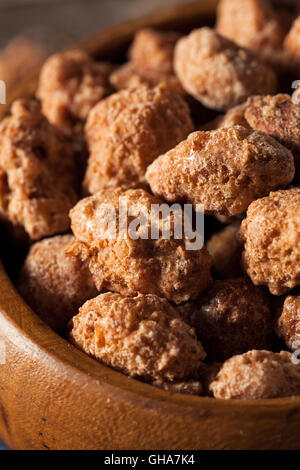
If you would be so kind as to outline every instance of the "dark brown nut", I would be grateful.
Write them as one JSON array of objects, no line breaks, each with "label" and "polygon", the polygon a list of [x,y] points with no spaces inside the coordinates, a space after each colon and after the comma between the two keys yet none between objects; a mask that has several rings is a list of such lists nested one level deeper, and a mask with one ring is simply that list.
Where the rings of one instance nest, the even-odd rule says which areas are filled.
[{"label": "dark brown nut", "polygon": [[241,235],[244,242],[244,250],[242,258],[243,265],[245,270],[255,285],[266,285],[272,294],[281,295],[286,293],[296,286],[300,285],[300,267],[299,263],[300,249],[299,241],[300,233],[300,188],[292,188],[292,189],[273,192],[267,197],[255,201],[249,206],[247,215],[241,225]]},{"label": "dark brown nut", "polygon": [[91,109],[96,103],[109,94],[112,90],[108,80],[111,73],[114,67],[110,64],[103,62],[98,63],[93,61],[91,57],[83,51],[79,50],[72,50],[66,52],[53,55],[45,62],[40,74],[37,96],[41,100],[43,114],[47,117],[49,121],[67,135],[71,136],[83,133],[83,126]]},{"label": "dark brown nut", "polygon": [[256,399],[286,397],[300,394],[300,365],[293,364],[292,359],[292,354],[286,351],[279,353],[274,353],[270,351],[258,351],[254,350],[241,355],[235,356],[229,359],[224,363],[215,380],[211,384],[210,388],[215,398],[224,399]]},{"label": "dark brown nut", "polygon": [[207,27],[195,30],[186,37],[179,40],[175,48],[174,65],[175,71],[185,90],[208,107],[218,110],[226,110],[245,101],[250,95],[257,94],[275,93],[277,86],[276,76],[271,68],[258,60],[249,50],[241,48],[232,42],[219,35]]},{"label": "dark brown nut", "polygon": [[166,87],[175,92],[184,96],[185,92],[178,78],[173,74],[160,72],[153,70],[139,70],[130,62],[116,69],[110,76],[110,83],[116,90],[133,89],[143,85],[150,87],[154,87],[162,83],[164,83]]},{"label": "dark brown nut", "polygon": [[295,159],[296,178],[300,179],[300,106],[293,103],[291,96],[286,94],[280,94],[273,96],[254,96],[249,98],[246,106],[245,117],[252,128],[257,130],[262,131],[278,140],[283,145],[292,151]]},{"label": "dark brown nut", "polygon": [[199,131],[192,134],[173,149],[156,159],[148,168],[146,178],[154,194],[159,196],[169,202],[182,201],[192,203],[196,209],[197,204],[203,204],[204,211],[209,214],[237,215],[243,213],[252,201],[267,194],[272,190],[287,186],[292,180],[294,176],[294,158],[290,151],[280,144],[273,138],[262,133],[238,126],[211,131]]},{"label": "dark brown nut", "polygon": [[69,228],[69,220],[68,213],[77,200],[75,185],[77,176],[73,152],[71,145],[47,120],[41,113],[39,104],[35,101],[17,100],[12,105],[11,114],[0,123],[0,215],[14,224],[22,226],[31,238],[36,240],[46,236],[66,232]]},{"label": "dark brown nut", "polygon": [[252,50],[263,59],[272,62],[277,62],[278,53],[282,46],[284,38],[287,32],[287,28],[286,21],[273,8],[271,4],[268,0],[221,0],[218,5],[218,10],[216,30],[221,35],[235,42],[241,46]]},{"label": "dark brown nut", "polygon": [[34,311],[49,325],[55,330],[61,332],[65,330],[70,319],[78,312],[78,308],[87,300],[97,295],[97,291],[86,263],[82,263],[79,259],[68,257],[65,253],[65,249],[75,238],[71,235],[64,235],[42,240],[34,244],[30,249],[29,253],[20,272],[17,284],[17,288],[21,294]]},{"label": "dark brown nut", "polygon": [[219,232],[214,234],[207,243],[207,247],[208,251],[212,257],[214,270],[216,274],[222,278],[231,278],[239,276],[242,274],[241,262],[242,248],[238,240],[238,235],[240,227],[240,223],[238,222],[227,226]]},{"label": "dark brown nut", "polygon": [[211,287],[194,302],[177,308],[185,322],[194,327],[198,338],[203,345],[209,360],[214,361],[223,361],[236,354],[240,354],[253,349],[265,349],[271,347],[273,335],[273,320],[270,310],[269,298],[262,289],[253,286],[247,278],[236,278],[231,280],[215,281]]},{"label": "dark brown nut", "polygon": [[162,73],[173,73],[173,56],[175,44],[180,37],[179,33],[173,32],[168,32],[158,31],[150,28],[146,28],[137,32],[129,52],[129,57],[131,61],[137,69],[155,71]]},{"label": "dark brown nut", "polygon": [[145,182],[145,172],[148,165],[158,156],[173,147],[190,133],[194,126],[190,117],[189,108],[181,96],[171,91],[164,84],[151,89],[143,85],[133,90],[123,90],[107,98],[96,105],[90,113],[86,128],[86,136],[90,152],[87,171],[84,182],[84,189],[92,194],[107,186],[117,187],[121,185],[139,184],[143,186]]},{"label": "dark brown nut", "polygon": [[283,339],[289,349],[293,349],[293,343],[298,341],[300,346],[300,296],[288,296],[285,300],[281,312],[280,316],[276,320],[275,330],[279,337]]},{"label": "dark brown nut", "polygon": [[[89,259],[89,266],[98,290],[105,288],[119,292],[124,295],[134,295],[138,293],[155,294],[168,299],[176,303],[181,303],[197,297],[211,282],[210,270],[211,266],[211,258],[205,247],[201,249],[191,250],[186,247],[184,239],[174,239],[174,213],[165,216],[163,225],[170,224],[170,239],[164,238],[162,234],[162,225],[158,227],[158,237],[152,239],[149,233],[151,222],[154,224],[150,211],[154,204],[160,205],[162,201],[143,190],[126,190],[119,188],[115,190],[102,190],[95,195],[82,200],[71,210],[72,229],[77,241],[70,250],[70,255],[79,256],[84,260]],[[141,214],[147,217],[149,221],[140,220],[139,233],[142,238],[134,239],[128,231],[122,230],[118,224],[121,212],[121,206],[125,207],[126,202],[128,213],[135,213],[137,218]],[[112,219],[111,211],[106,208],[112,208],[116,216],[116,228],[114,233],[110,230]],[[103,232],[104,227],[108,227],[107,233]],[[131,214],[129,221],[133,219]]]},{"label": "dark brown nut", "polygon": [[80,309],[78,315],[73,318],[73,328],[71,332],[71,339],[82,350],[99,360],[133,377],[139,377],[145,380],[179,381],[188,379],[194,375],[205,356],[205,353],[200,343],[196,339],[193,329],[183,322],[176,311],[166,300],[153,295],[139,295],[135,297],[124,297],[120,294],[106,293],[86,302]]}]

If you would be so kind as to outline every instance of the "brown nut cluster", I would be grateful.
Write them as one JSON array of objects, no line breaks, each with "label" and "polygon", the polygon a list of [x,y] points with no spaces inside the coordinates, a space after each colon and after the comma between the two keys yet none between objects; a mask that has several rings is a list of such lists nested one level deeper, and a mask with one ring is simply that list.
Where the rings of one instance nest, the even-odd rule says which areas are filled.
[{"label": "brown nut cluster", "polygon": [[37,96],[41,101],[43,114],[47,117],[49,121],[64,133],[69,136],[82,134],[84,122],[86,121],[89,112],[95,104],[110,93],[113,90],[109,84],[109,76],[113,70],[113,66],[107,63],[103,62],[98,63],[93,61],[89,55],[83,51],[77,49],[53,55],[45,62],[40,74]]},{"label": "brown nut cluster", "polygon": [[300,105],[294,104],[290,95],[284,94],[278,94],[273,96],[269,95],[265,96],[253,96],[248,99],[244,115],[247,121],[252,128],[263,132],[277,139],[283,145],[292,151],[295,159],[296,178],[300,179]]},{"label": "brown nut cluster", "polygon": [[177,32],[167,31],[167,32],[155,30],[150,28],[146,28],[137,32],[129,51],[129,58],[131,62],[138,70],[157,71],[161,73],[169,74],[173,73],[173,59],[174,47],[180,36]]},{"label": "brown nut cluster", "polygon": [[[298,346],[300,349],[300,295],[294,296],[289,296],[285,299],[282,310],[279,316],[276,321],[275,330],[279,337],[283,339],[289,349],[296,349]],[[293,344],[298,341],[299,345],[292,346]]]},{"label": "brown nut cluster", "polygon": [[247,278],[234,278],[236,279],[214,281],[211,287],[194,302],[177,307],[184,321],[195,328],[198,339],[203,345],[209,360],[214,361],[223,361],[234,355],[243,353],[252,349],[268,349],[272,346],[273,328],[273,321],[270,309],[270,302],[268,297],[262,289],[253,286]]},{"label": "brown nut cluster", "polygon": [[97,295],[97,291],[86,263],[82,263],[79,259],[68,257],[65,252],[68,245],[74,241],[74,237],[71,235],[57,236],[40,241],[32,245],[21,270],[18,278],[17,285],[18,290],[34,311],[49,325],[55,330],[60,332],[65,330],[68,322],[77,312],[79,307],[87,300]]},{"label": "brown nut cluster", "polygon": [[[156,222],[151,214],[151,208],[155,204],[160,206],[163,202],[141,189],[134,189],[126,190],[119,188],[115,190],[102,190],[95,195],[81,200],[70,212],[72,230],[77,240],[69,251],[70,255],[79,256],[84,260],[88,259],[91,272],[98,290],[105,288],[119,292],[124,295],[134,295],[138,293],[153,294],[166,298],[176,303],[181,303],[197,297],[199,293],[206,289],[211,281],[210,273],[211,263],[211,258],[205,247],[195,250],[186,250],[185,239],[174,239],[174,213],[168,214],[157,223],[158,232],[156,237],[152,239],[150,231]],[[140,225],[136,234],[130,231],[130,221],[134,219],[133,214],[140,219]],[[124,222],[120,217],[126,204],[128,212],[128,227],[123,228]],[[170,239],[163,238],[162,231],[166,223],[170,225]],[[105,231],[105,227],[113,227],[116,221],[116,229]],[[146,217],[144,221],[141,216]]]},{"label": "brown nut cluster", "polygon": [[243,213],[252,201],[267,194],[273,190],[287,186],[293,179],[295,170],[293,156],[290,151],[266,134],[237,126],[205,132],[201,131],[195,132],[170,151],[156,159],[148,168],[146,177],[154,194],[163,198],[168,202],[181,201],[192,203],[196,209],[196,204],[203,204],[204,212],[227,215],[235,215]]},{"label": "brown nut cluster", "polygon": [[293,364],[291,352],[283,351],[280,353],[274,353],[270,351],[261,351],[253,350],[241,355],[234,356],[225,362],[219,372],[215,380],[211,383],[210,388],[215,398],[228,399],[259,399],[291,396],[300,394],[300,365]]},{"label": "brown nut cluster", "polygon": [[86,136],[90,152],[89,162],[84,181],[84,187],[86,191],[93,194],[106,186],[116,187],[122,185],[144,185],[146,168],[158,156],[173,147],[187,136],[193,129],[189,108],[181,96],[171,91],[164,84],[151,89],[142,85],[134,90],[123,90],[105,99],[95,106],[89,115],[86,128]]},{"label": "brown nut cluster", "polygon": [[238,237],[240,226],[238,221],[227,226],[219,232],[214,234],[207,243],[207,249],[212,258],[212,265],[217,276],[227,279],[239,276],[242,274],[241,262],[242,248],[239,242]]},{"label": "brown nut cluster", "polygon": [[226,110],[244,101],[253,94],[275,93],[277,86],[276,77],[272,69],[260,61],[246,49],[240,48],[234,43],[224,38],[209,28],[205,27],[194,31],[177,42],[175,49],[174,63],[175,71],[186,91],[200,101],[206,106],[218,110]]},{"label": "brown nut cluster", "polygon": [[169,382],[187,379],[194,376],[205,355],[201,343],[197,341],[193,329],[183,322],[176,311],[166,300],[153,295],[139,295],[135,297],[124,297],[119,294],[105,293],[85,303],[81,308],[78,315],[73,318],[73,328],[71,332],[71,340],[85,352],[107,364],[126,373],[131,376],[143,378],[145,380],[160,380]]},{"label": "brown nut cluster", "polygon": [[48,121],[41,113],[39,104],[35,101],[23,100],[18,100],[13,103],[10,116],[6,117],[0,124],[0,214],[3,219],[7,219],[15,225],[22,226],[31,238],[36,240],[43,237],[67,231],[69,227],[69,221],[68,212],[76,202],[77,196],[75,191],[77,178],[73,152],[71,145]]},{"label": "brown nut cluster", "polygon": [[244,241],[243,264],[245,270],[255,285],[266,285],[272,294],[279,295],[289,292],[294,287],[300,285],[300,267],[299,263],[300,255],[300,187],[271,193],[268,197],[256,200],[249,206],[246,217],[241,224],[241,235]]},{"label": "brown nut cluster", "polygon": [[252,50],[262,58],[271,62],[276,62],[280,50],[287,32],[287,25],[284,18],[278,12],[274,10],[271,4],[268,0],[221,0],[218,5],[218,10],[216,30],[221,35],[235,42],[241,46]]}]

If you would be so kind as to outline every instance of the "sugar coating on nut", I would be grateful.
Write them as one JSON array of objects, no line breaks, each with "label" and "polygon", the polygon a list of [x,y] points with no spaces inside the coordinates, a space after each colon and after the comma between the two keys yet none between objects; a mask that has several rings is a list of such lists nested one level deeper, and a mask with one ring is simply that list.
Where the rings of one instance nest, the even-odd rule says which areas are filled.
[{"label": "sugar coating on nut", "polygon": [[173,59],[174,47],[177,41],[180,37],[179,33],[167,31],[167,32],[155,30],[150,28],[146,28],[138,31],[135,36],[134,40],[129,51],[129,57],[131,61],[137,69],[144,70],[157,71],[161,73],[173,73]]},{"label": "sugar coating on nut", "polygon": [[[134,295],[138,293],[150,293],[164,297],[176,303],[180,303],[197,297],[200,292],[206,289],[211,280],[210,274],[211,258],[205,247],[195,250],[186,249],[185,239],[174,239],[174,213],[167,214],[156,226],[150,211],[154,204],[160,205],[162,201],[143,190],[126,190],[119,188],[115,190],[102,190],[95,195],[82,200],[70,211],[72,229],[77,241],[70,250],[70,255],[79,256],[84,260],[89,259],[89,266],[98,290],[105,288],[127,295]],[[128,218],[128,223],[134,222],[137,217],[140,222],[138,229],[137,236],[128,229],[122,230],[123,220],[119,226],[119,216],[127,204]],[[170,239],[163,238],[162,229],[170,224]],[[151,238],[151,224],[158,227],[157,236]],[[112,227],[116,227],[116,231],[111,231]]]},{"label": "sugar coating on nut", "polygon": [[153,193],[163,198],[168,202],[181,201],[192,203],[196,208],[196,204],[203,204],[205,213],[211,213],[227,215],[235,215],[243,213],[252,201],[267,194],[272,190],[287,186],[294,176],[294,158],[290,151],[280,144],[273,138],[262,133],[238,126],[224,128],[213,131],[199,131],[192,134],[173,149],[158,158],[149,166],[146,176]]},{"label": "sugar coating on nut", "polygon": [[78,308],[87,300],[97,295],[97,291],[86,263],[82,263],[79,259],[68,257],[65,252],[68,245],[74,241],[73,235],[64,235],[42,240],[32,245],[21,270],[18,278],[17,285],[18,290],[34,311],[48,324],[57,331],[63,331],[66,327],[69,320],[78,312]]},{"label": "sugar coating on nut", "polygon": [[174,63],[175,71],[185,90],[208,107],[218,110],[225,110],[243,102],[253,94],[275,93],[276,89],[276,77],[272,69],[255,58],[250,51],[239,47],[235,44],[219,35],[208,27],[195,30],[185,37],[179,40],[175,48]]},{"label": "sugar coating on nut", "polygon": [[269,95],[265,96],[253,96],[248,99],[245,112],[245,117],[252,128],[258,130],[262,131],[278,140],[283,145],[291,150],[295,159],[296,177],[300,178],[300,106],[293,103],[291,96],[286,94],[278,94],[274,96]]},{"label": "sugar coating on nut", "polygon": [[79,50],[73,50],[53,55],[46,61],[41,71],[39,81],[37,95],[42,103],[42,110],[51,123],[57,127],[66,134],[70,135],[82,132],[83,125],[92,107],[99,101],[111,92],[111,87],[108,82],[109,76],[113,69],[113,66],[104,62],[96,63],[86,52]]},{"label": "sugar coating on nut", "polygon": [[221,35],[235,42],[241,46],[251,49],[263,58],[271,61],[277,54],[282,45],[287,29],[284,19],[272,7],[269,1],[263,0],[221,0],[218,6],[218,10],[216,30]]},{"label": "sugar coating on nut", "polygon": [[296,286],[300,285],[300,267],[299,263],[300,251],[300,188],[292,188],[292,189],[273,192],[268,196],[253,202],[248,209],[247,216],[241,224],[241,235],[244,241],[244,250],[242,258],[244,268],[255,285],[266,285],[272,294],[281,295],[288,292]]},{"label": "sugar coating on nut", "polygon": [[84,189],[92,194],[107,186],[117,187],[123,184],[144,184],[146,167],[158,156],[173,147],[187,136],[193,127],[188,106],[180,95],[172,92],[164,84],[153,88],[141,86],[133,90],[123,90],[105,99],[95,106],[89,115],[86,128],[86,136],[90,152],[87,171],[85,176]]},{"label": "sugar coating on nut", "polygon": [[106,293],[86,302],[81,308],[78,315],[73,318],[73,328],[71,334],[72,341],[85,352],[107,364],[134,377],[140,377],[146,380],[160,380],[167,381],[184,380],[193,377],[205,355],[204,351],[201,345],[196,339],[193,329],[183,322],[176,311],[166,300],[153,295],[139,295],[135,297],[124,297],[120,294]]},{"label": "sugar coating on nut", "polygon": [[292,361],[292,354],[286,351],[281,351],[281,353],[274,353],[270,351],[258,351],[254,350],[241,355],[235,356],[229,359],[224,363],[215,380],[211,384],[210,388],[215,398],[226,399],[258,399],[284,397],[296,395],[300,395],[300,365],[294,365]]},{"label": "sugar coating on nut", "polygon": [[236,277],[242,274],[241,262],[242,248],[238,240],[238,235],[241,223],[237,222],[227,226],[222,230],[214,234],[207,243],[207,247],[208,251],[212,257],[214,270],[216,274],[222,278]]},{"label": "sugar coating on nut", "polygon": [[269,349],[271,345],[273,329],[273,320],[271,315],[269,298],[262,289],[255,287],[247,278],[237,278],[228,280],[218,280],[194,302],[177,308],[186,322],[195,328],[197,336],[203,345],[209,360],[218,361],[223,361],[236,354],[240,354],[253,349]]},{"label": "sugar coating on nut", "polygon": [[242,104],[236,106],[228,110],[225,115],[222,116],[217,118],[219,120],[217,120],[215,128],[231,127],[237,125],[239,125],[246,128],[250,128],[249,124],[245,118],[246,103],[242,103]]},{"label": "sugar coating on nut", "polygon": [[293,343],[297,341],[299,342],[299,348],[300,346],[300,296],[288,296],[285,300],[283,306],[280,316],[276,320],[275,330],[279,337],[283,339],[288,347],[293,350]]},{"label": "sugar coating on nut", "polygon": [[117,68],[110,76],[110,83],[116,90],[133,89],[143,85],[150,87],[154,87],[161,83],[164,83],[166,87],[175,92],[181,94],[185,94],[184,90],[178,78],[173,74],[161,72],[154,70],[141,70],[136,68],[133,64],[129,62]]},{"label": "sugar coating on nut", "polygon": [[23,100],[18,100],[13,103],[10,116],[6,117],[0,124],[0,212],[1,216],[16,225],[22,226],[32,239],[39,239],[43,237],[67,231],[69,227],[68,212],[75,203],[77,198],[75,190],[76,172],[72,147],[55,128],[51,126],[47,120],[41,113],[39,104],[35,101]]}]

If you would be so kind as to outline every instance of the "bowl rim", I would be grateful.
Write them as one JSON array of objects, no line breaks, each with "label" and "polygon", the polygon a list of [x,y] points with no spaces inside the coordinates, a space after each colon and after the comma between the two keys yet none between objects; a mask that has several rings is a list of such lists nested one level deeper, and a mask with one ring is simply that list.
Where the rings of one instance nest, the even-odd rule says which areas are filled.
[{"label": "bowl rim", "polygon": [[[159,389],[151,385],[129,377],[101,363],[79,350],[45,324],[26,303],[13,285],[0,260],[0,333],[8,337],[10,341],[27,348],[39,356],[39,360],[55,365],[56,369],[62,372],[67,369],[80,380],[92,387],[104,386],[111,390],[118,389],[127,397],[137,396],[143,399],[150,399],[175,405],[180,405],[181,413],[184,406],[190,409],[192,405],[197,408],[216,409],[230,411],[255,408],[260,410],[276,407],[277,410],[290,408],[292,409],[300,407],[300,396],[281,398],[275,398],[255,400],[223,399],[176,393]],[[128,21],[106,29],[65,49],[82,48],[94,56],[103,50],[107,41],[123,28],[124,36],[130,38],[136,30],[144,26],[162,27],[168,18],[175,17],[179,13],[184,16],[186,7],[186,18],[190,18],[194,14],[209,13],[213,16],[218,0],[205,0],[205,1],[172,7],[144,17],[140,19]],[[19,85],[8,97],[6,105],[2,105],[0,115],[1,119],[8,110],[12,101],[18,97],[31,95],[35,88],[38,71],[36,70]]]}]

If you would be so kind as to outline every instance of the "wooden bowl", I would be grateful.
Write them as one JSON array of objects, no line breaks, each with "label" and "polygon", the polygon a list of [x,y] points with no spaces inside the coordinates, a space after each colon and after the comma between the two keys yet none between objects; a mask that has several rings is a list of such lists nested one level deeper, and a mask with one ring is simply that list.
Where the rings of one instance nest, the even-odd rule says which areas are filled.
[{"label": "wooden bowl", "polygon": [[[9,447],[15,449],[221,449],[300,449],[300,397],[252,401],[228,401],[169,393],[132,379],[98,363],[81,352],[51,330],[35,315],[18,294],[1,265],[0,268],[0,361],[6,351],[5,363],[0,365],[0,435]],[[81,46],[98,58],[121,57],[135,32],[142,27],[151,26],[169,29],[186,30],[213,22],[216,2],[207,1],[192,5],[176,7],[141,20],[134,21],[111,28],[84,42]],[[35,86],[35,78],[30,78],[8,100],[32,93]]]}]

